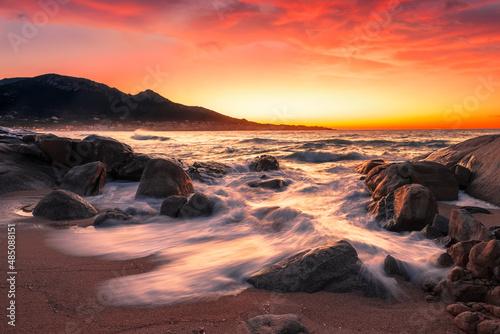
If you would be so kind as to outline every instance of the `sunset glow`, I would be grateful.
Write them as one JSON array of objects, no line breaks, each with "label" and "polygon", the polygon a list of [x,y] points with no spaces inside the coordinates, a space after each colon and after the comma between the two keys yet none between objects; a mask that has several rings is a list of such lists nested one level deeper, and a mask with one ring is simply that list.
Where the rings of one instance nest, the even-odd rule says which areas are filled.
[{"label": "sunset glow", "polygon": [[98,0],[8,0],[2,2],[0,10],[2,78],[28,76],[52,73],[88,78],[131,93],[152,89],[173,101],[189,105],[199,105],[230,116],[268,123],[323,125],[339,129],[432,128],[500,128],[500,2],[491,0],[418,0],[413,1],[379,0],[328,1],[324,0],[185,0],[162,1]]}]

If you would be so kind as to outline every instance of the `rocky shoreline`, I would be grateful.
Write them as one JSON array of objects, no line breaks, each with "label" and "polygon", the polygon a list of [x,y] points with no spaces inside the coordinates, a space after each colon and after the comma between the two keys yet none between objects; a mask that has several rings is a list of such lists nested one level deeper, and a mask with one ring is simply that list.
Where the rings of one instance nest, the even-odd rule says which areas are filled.
[{"label": "rocky shoreline", "polygon": [[[356,170],[362,174],[373,200],[368,209],[387,230],[395,232],[419,231],[448,249],[436,261],[436,267],[452,267],[448,278],[438,281],[428,278],[422,285],[428,293],[427,301],[441,300],[449,304],[449,312],[456,316],[454,324],[468,333],[500,333],[498,316],[500,304],[500,227],[494,226],[487,228],[470,214],[480,208],[461,208],[453,209],[449,220],[439,214],[438,201],[457,199],[460,188],[477,195],[481,186],[488,188],[478,197],[496,204],[500,202],[499,192],[489,189],[496,186],[495,169],[500,163],[493,153],[500,147],[500,136],[484,136],[435,152],[421,161],[389,163],[379,160],[368,161]],[[38,201],[32,215],[56,221],[92,218],[94,227],[102,227],[123,224],[133,224],[145,216],[164,215],[186,219],[210,215],[214,205],[211,199],[201,192],[196,192],[194,180],[208,183],[231,172],[230,167],[215,162],[198,162],[189,167],[170,157],[136,153],[132,148],[111,138],[92,135],[82,140],[63,138],[48,134],[15,133],[0,128],[0,177],[1,193],[26,190],[57,189]],[[361,262],[354,248],[345,239],[335,243],[302,252],[255,273],[247,281],[257,288],[280,293],[295,292],[312,293],[322,291],[349,293],[359,291],[368,296],[390,297],[382,288],[363,274]],[[100,212],[80,196],[97,196],[108,180],[140,181],[135,198],[159,198],[163,200],[160,212],[135,210],[132,206],[124,210],[116,209]],[[266,318],[250,319],[246,325],[250,333],[308,333],[296,315],[277,317],[271,315]],[[275,157],[263,155],[255,158],[248,167],[257,172],[280,169]],[[386,273],[409,279],[404,263],[388,255],[385,265]],[[248,187],[261,187],[283,192],[287,185],[286,180],[273,179],[250,182]]]}]

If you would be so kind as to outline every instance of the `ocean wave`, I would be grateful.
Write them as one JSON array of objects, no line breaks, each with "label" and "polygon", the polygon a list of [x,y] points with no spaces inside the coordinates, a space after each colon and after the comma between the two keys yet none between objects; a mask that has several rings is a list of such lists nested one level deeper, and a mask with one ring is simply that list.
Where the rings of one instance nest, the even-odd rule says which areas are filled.
[{"label": "ocean wave", "polygon": [[130,137],[132,138],[130,139],[141,140],[152,140],[165,141],[170,140],[170,138],[161,136],[151,135],[138,133],[134,133],[134,135]]},{"label": "ocean wave", "polygon": [[243,144],[248,143],[263,144],[266,143],[275,143],[278,141],[274,139],[260,138],[250,138],[248,139],[241,140],[238,142]]},{"label": "ocean wave", "polygon": [[288,159],[306,162],[314,163],[318,163],[333,162],[351,160],[368,160],[369,158],[368,156],[361,154],[357,152],[353,152],[338,154],[328,152],[316,151],[306,151],[302,152],[296,152],[284,157]]},{"label": "ocean wave", "polygon": [[422,147],[437,148],[441,148],[449,146],[449,142],[445,140],[438,140],[406,141],[384,140],[377,139],[373,140],[350,140],[335,138],[333,139],[329,139],[307,142],[303,143],[300,147],[304,149],[322,149],[333,146],[333,147],[338,146],[344,147],[347,146],[370,147],[374,147],[378,148],[383,147],[397,147],[401,148],[405,147],[416,148]]}]

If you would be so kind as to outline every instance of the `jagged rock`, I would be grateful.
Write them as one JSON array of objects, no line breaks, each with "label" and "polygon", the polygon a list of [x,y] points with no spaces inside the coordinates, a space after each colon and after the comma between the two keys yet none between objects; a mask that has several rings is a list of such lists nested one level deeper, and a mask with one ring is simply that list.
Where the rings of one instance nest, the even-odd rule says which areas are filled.
[{"label": "jagged rock", "polygon": [[252,188],[260,188],[276,190],[282,190],[288,185],[286,181],[282,179],[270,179],[272,180],[259,181],[255,181],[247,183],[248,186]]},{"label": "jagged rock", "polygon": [[67,190],[82,196],[92,196],[99,195],[106,182],[106,165],[100,162],[93,162],[83,165],[74,167],[68,171],[68,172],[64,177],[60,188],[66,190]]},{"label": "jagged rock", "polygon": [[212,213],[212,208],[210,200],[206,195],[200,192],[196,192],[187,202],[187,203],[183,205],[179,212],[178,216],[186,219],[191,218],[199,217],[208,216]]},{"label": "jagged rock", "polygon": [[451,214],[449,232],[449,236],[458,241],[474,240],[478,240],[480,241],[488,239],[488,231],[480,221],[476,219],[469,213],[463,209],[452,209]]},{"label": "jagged rock", "polygon": [[167,197],[163,202],[161,206],[160,213],[160,215],[164,215],[169,216],[174,218],[178,216],[180,211],[182,208],[187,202],[187,198],[183,196],[172,195],[172,196]]},{"label": "jagged rock", "polygon": [[369,173],[372,169],[381,165],[385,165],[386,163],[384,160],[380,159],[375,159],[368,161],[356,167],[355,170],[358,173],[363,174],[365,175]]},{"label": "jagged rock", "polygon": [[247,281],[256,288],[279,292],[306,292],[311,293],[323,290],[334,292],[351,292],[357,290],[366,290],[368,287],[360,272],[361,264],[356,251],[347,241],[343,240],[332,244],[305,251],[295,255],[263,269],[250,277]]},{"label": "jagged rock", "polygon": [[263,155],[255,158],[253,160],[250,164],[249,167],[250,170],[259,172],[263,171],[274,170],[278,170],[279,168],[279,163],[275,157],[273,156],[267,155]]},{"label": "jagged rock", "polygon": [[451,168],[455,165],[460,165],[469,169],[472,174],[469,184],[465,191],[472,196],[495,204],[500,207],[500,179],[498,176],[498,166],[500,166],[500,135],[485,135],[465,141],[461,143],[440,150],[428,156],[425,160],[439,162]]},{"label": "jagged rock", "polygon": [[194,190],[193,184],[189,176],[187,175],[179,164],[171,160],[163,159],[151,159],[147,164],[143,174],[135,197],[138,198],[143,197],[162,198],[166,198],[172,195],[186,196]]},{"label": "jagged rock", "polygon": [[292,314],[276,315],[267,314],[254,317],[248,320],[246,325],[251,334],[306,334],[310,332],[301,324],[301,319],[296,315]]},{"label": "jagged rock", "polygon": [[456,326],[465,332],[469,334],[476,334],[477,332],[477,325],[484,319],[478,315],[478,313],[467,311],[461,313],[455,317],[454,321],[453,321]]},{"label": "jagged rock", "polygon": [[412,184],[399,187],[394,193],[394,218],[384,226],[388,230],[396,232],[407,231],[418,231],[423,229],[428,224],[432,223],[433,218],[438,212],[437,202],[432,192],[424,186],[417,184]]},{"label": "jagged rock", "polygon": [[94,207],[79,196],[71,192],[64,190],[56,190],[42,198],[33,210],[33,215],[47,218],[53,220],[72,220],[89,218],[94,216],[98,213]]},{"label": "jagged rock", "polygon": [[466,267],[469,260],[469,256],[470,250],[479,242],[474,240],[468,241],[462,241],[448,248],[447,252],[451,257],[454,263],[459,266]]}]

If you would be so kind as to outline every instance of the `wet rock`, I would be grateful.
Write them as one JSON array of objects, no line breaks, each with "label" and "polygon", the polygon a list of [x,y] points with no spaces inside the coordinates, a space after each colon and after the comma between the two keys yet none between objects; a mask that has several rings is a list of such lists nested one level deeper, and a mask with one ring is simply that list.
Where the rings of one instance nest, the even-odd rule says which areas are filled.
[{"label": "wet rock", "polygon": [[305,251],[281,261],[258,272],[249,278],[248,282],[257,288],[278,292],[306,292],[311,293],[323,290],[334,292],[351,292],[357,290],[363,290],[367,288],[367,284],[361,276],[360,272],[361,268],[361,262],[358,257],[355,249],[346,241],[342,240],[332,244]]},{"label": "wet rock", "polygon": [[248,320],[246,325],[251,334],[306,334],[310,332],[301,324],[301,319],[296,315],[292,314],[276,315],[267,314],[254,317]]},{"label": "wet rock", "polygon": [[445,235],[431,225],[426,225],[422,231],[422,232],[427,239],[434,239],[439,238],[445,236]]},{"label": "wet rock", "polygon": [[455,242],[451,237],[447,236],[443,237],[441,237],[434,239],[434,242],[438,245],[442,247],[447,248],[451,247]]},{"label": "wet rock", "polygon": [[456,165],[451,168],[451,171],[454,175],[458,182],[461,189],[465,189],[469,184],[469,183],[471,176],[471,171],[467,168],[463,166],[459,165]]},{"label": "wet rock", "polygon": [[98,226],[102,227],[107,226],[111,226],[124,223],[125,221],[129,221],[132,217],[124,212],[120,209],[116,208],[108,211],[104,214],[99,215],[95,220],[93,224],[94,226]]},{"label": "wet rock", "polygon": [[469,213],[463,209],[452,209],[451,214],[449,232],[449,236],[458,241],[474,240],[478,240],[480,241],[488,239],[488,231],[480,221],[476,219]]},{"label": "wet rock", "polygon": [[456,326],[465,332],[469,334],[476,334],[477,332],[477,326],[483,319],[479,317],[478,313],[466,311],[466,312],[461,313],[455,317],[454,321],[453,321]]},{"label": "wet rock", "polygon": [[439,267],[446,268],[450,267],[454,264],[453,260],[449,254],[447,253],[442,253],[437,257],[435,265]]},{"label": "wet rock", "polygon": [[495,204],[500,206],[500,179],[498,176],[498,167],[500,164],[500,135],[487,135],[471,139],[438,151],[428,156],[425,160],[439,162],[451,168],[455,165],[460,165],[469,169],[472,174],[469,185],[467,186],[466,191],[469,195]]},{"label": "wet rock", "polygon": [[204,183],[212,184],[215,183],[217,178],[220,178],[234,171],[230,166],[225,165],[221,163],[213,162],[196,162],[188,168],[187,172],[191,179]]},{"label": "wet rock", "polygon": [[500,265],[500,241],[496,240],[492,240],[488,242],[482,242],[475,245],[471,250],[469,254],[469,260],[467,265],[467,269],[472,273],[474,278],[488,278],[493,275],[493,269]]},{"label": "wet rock", "polygon": [[89,218],[94,216],[98,213],[95,208],[79,196],[71,192],[64,190],[56,190],[51,193],[40,200],[33,211],[33,216],[44,217],[53,220],[72,220]]},{"label": "wet rock", "polygon": [[286,181],[282,179],[270,179],[272,180],[259,181],[255,181],[247,183],[248,186],[252,188],[260,188],[276,190],[282,190],[288,185]]},{"label": "wet rock", "polygon": [[158,211],[154,209],[147,204],[143,202],[137,202],[132,205],[126,208],[124,212],[128,215],[135,216],[154,216],[158,215]]},{"label": "wet rock", "polygon": [[66,190],[67,190],[82,196],[95,196],[100,194],[102,189],[106,183],[106,165],[100,162],[92,162],[84,165],[74,167],[68,171],[68,172],[64,177],[60,188]]},{"label": "wet rock", "polygon": [[208,216],[212,213],[212,209],[210,199],[204,194],[200,192],[196,192],[187,202],[187,203],[183,205],[179,212],[178,216],[186,219],[191,218],[199,217]]},{"label": "wet rock", "polygon": [[418,231],[423,229],[428,224],[432,223],[433,218],[438,212],[437,202],[432,192],[425,187],[417,184],[413,184],[400,187],[394,193],[394,219],[384,226],[388,230],[396,232],[409,231]]},{"label": "wet rock", "polygon": [[463,241],[456,244],[450,247],[447,251],[447,252],[451,257],[454,263],[459,266],[466,267],[467,264],[469,260],[469,254],[474,245],[475,245],[479,242],[477,241],[472,240],[470,241]]},{"label": "wet rock", "polygon": [[431,226],[435,229],[442,233],[444,235],[448,235],[449,231],[449,219],[445,217],[438,214],[434,216],[434,218]]},{"label": "wet rock", "polygon": [[183,196],[172,195],[172,196],[167,197],[163,202],[161,206],[160,213],[160,215],[165,215],[174,218],[178,216],[180,211],[182,208],[187,202],[187,198]]},{"label": "wet rock", "polygon": [[386,274],[390,276],[402,276],[405,280],[410,281],[411,281],[412,277],[409,264],[403,261],[395,259],[395,258],[388,254],[384,260],[384,262],[383,267]]},{"label": "wet rock", "polygon": [[358,173],[363,174],[365,175],[369,173],[372,169],[381,165],[385,165],[387,163],[382,159],[375,159],[366,162],[356,167],[355,170]]},{"label": "wet rock", "polygon": [[132,157],[128,159],[126,163],[121,166],[117,173],[116,178],[121,180],[140,181],[145,168],[150,159],[156,158],[156,156],[152,155],[138,153],[134,153]]},{"label": "wet rock", "polygon": [[377,201],[383,198],[393,192],[400,187],[411,183],[409,177],[403,177],[409,173],[410,169],[407,164],[400,164],[398,169],[398,164],[391,164],[381,165],[372,169],[367,175],[365,182],[372,195],[373,200]]},{"label": "wet rock", "polygon": [[253,160],[250,164],[249,167],[250,170],[259,172],[263,171],[274,170],[278,170],[279,168],[279,163],[275,157],[270,155],[263,155],[255,158]]},{"label": "wet rock", "polygon": [[473,312],[474,310],[466,305],[462,303],[454,303],[456,304],[451,304],[446,307],[446,311],[454,316],[456,316],[464,312]]},{"label": "wet rock", "polygon": [[166,198],[172,195],[186,196],[194,190],[193,184],[190,178],[178,163],[171,160],[163,159],[152,159],[147,163],[143,174],[135,197],[138,198],[143,197],[162,198]]},{"label": "wet rock", "polygon": [[123,166],[133,157],[133,149],[128,145],[120,142],[112,138],[95,135],[90,135],[84,139],[81,144],[83,146],[77,149],[85,162],[100,161],[106,164],[108,173],[115,177]]}]

